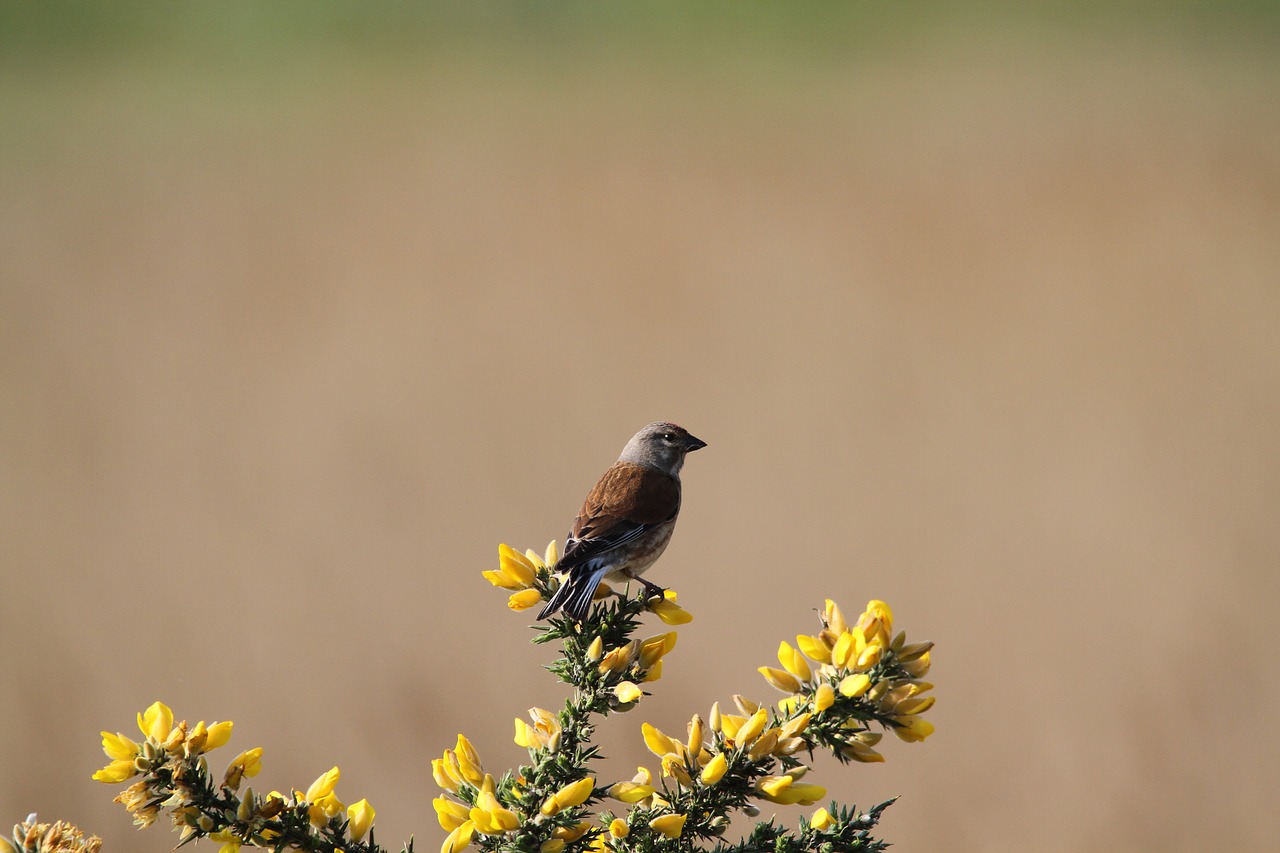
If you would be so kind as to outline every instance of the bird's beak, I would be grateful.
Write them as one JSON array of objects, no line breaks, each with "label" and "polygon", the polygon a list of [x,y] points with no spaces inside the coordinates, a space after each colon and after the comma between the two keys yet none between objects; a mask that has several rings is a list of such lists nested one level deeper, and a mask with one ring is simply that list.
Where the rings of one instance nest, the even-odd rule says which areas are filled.
[{"label": "bird's beak", "polygon": [[686,446],[686,452],[691,452],[706,447],[707,443],[689,434],[685,442]]}]

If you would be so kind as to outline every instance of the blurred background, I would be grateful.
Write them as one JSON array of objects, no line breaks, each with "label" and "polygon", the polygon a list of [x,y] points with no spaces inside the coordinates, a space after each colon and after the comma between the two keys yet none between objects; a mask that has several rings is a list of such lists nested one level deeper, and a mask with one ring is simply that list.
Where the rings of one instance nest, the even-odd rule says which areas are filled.
[{"label": "blurred background", "polygon": [[674,543],[652,573],[694,614],[650,699],[602,728],[607,776],[630,777],[643,761],[642,720],[671,732],[732,694],[777,699],[755,670],[798,632],[813,633],[824,596],[855,615],[871,597],[888,600],[911,640],[934,639],[935,735],[923,745],[885,741],[886,765],[844,767],[820,757],[811,778],[863,807],[900,794],[879,833],[902,852],[1275,850],[1280,666],[1265,640],[1280,609],[1280,401],[1280,15],[1274,3],[588,4],[5,3],[0,24],[0,755],[0,820],[68,818],[123,851],[169,851],[177,840],[164,824],[140,834],[91,773],[104,764],[97,731],[132,731],[135,712],[162,698],[180,718],[236,721],[227,752],[266,747],[258,789],[301,787],[338,763],[340,799],[372,801],[382,845],[439,844],[429,762],[465,731],[494,771],[519,762],[510,720],[532,706],[558,707],[564,692],[541,667],[553,658],[479,572],[495,567],[498,542],[539,549],[564,535],[586,491],[641,424],[669,418],[710,443],[685,468],[685,507]]}]

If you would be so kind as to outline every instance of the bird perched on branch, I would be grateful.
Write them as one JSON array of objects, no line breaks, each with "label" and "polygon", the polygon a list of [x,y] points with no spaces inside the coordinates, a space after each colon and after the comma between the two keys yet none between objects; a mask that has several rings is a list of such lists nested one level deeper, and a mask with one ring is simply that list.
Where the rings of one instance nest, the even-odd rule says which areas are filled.
[{"label": "bird perched on branch", "polygon": [[648,593],[662,595],[663,589],[640,576],[660,557],[671,537],[681,504],[681,484],[679,476],[686,454],[707,445],[678,425],[659,421],[643,428],[630,439],[619,457],[589,493],[566,540],[564,552],[554,571],[567,573],[565,580],[536,618],[543,619],[562,610],[578,622],[584,620],[601,579],[640,581]]}]

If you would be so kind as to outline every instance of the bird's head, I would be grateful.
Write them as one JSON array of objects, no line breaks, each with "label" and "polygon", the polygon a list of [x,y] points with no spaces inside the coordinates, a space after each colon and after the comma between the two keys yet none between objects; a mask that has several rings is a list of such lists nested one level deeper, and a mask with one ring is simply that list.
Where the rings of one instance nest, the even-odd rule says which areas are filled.
[{"label": "bird's head", "polygon": [[618,461],[639,464],[658,469],[675,476],[680,471],[687,453],[705,447],[705,442],[693,436],[681,426],[667,422],[651,423],[633,436],[624,449]]}]

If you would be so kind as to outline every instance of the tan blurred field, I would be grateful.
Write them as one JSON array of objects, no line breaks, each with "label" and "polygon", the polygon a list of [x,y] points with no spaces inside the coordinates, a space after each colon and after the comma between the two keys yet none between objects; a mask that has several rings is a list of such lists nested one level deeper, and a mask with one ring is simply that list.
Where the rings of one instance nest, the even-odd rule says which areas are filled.
[{"label": "tan blurred field", "polygon": [[355,63],[347,54],[295,55],[262,66],[205,68],[201,56],[87,61],[37,73],[7,65],[0,85],[8,129],[0,158],[0,685],[0,825],[34,811],[97,831],[113,850],[168,851],[177,839],[162,826],[136,835],[110,789],[88,778],[103,763],[96,732],[129,728],[135,712],[160,697],[181,717],[235,720],[234,746],[267,748],[261,790],[301,785],[338,763],[340,797],[373,801],[381,844],[439,845],[429,761],[465,730],[493,769],[517,763],[510,718],[562,700],[521,615],[481,579],[500,541],[536,549],[563,535],[583,494],[639,425],[676,419],[711,445],[689,460],[681,530],[652,574],[695,613],[650,700],[602,729],[610,773],[629,777],[644,753],[640,721],[670,730],[732,693],[771,697],[757,672],[830,595],[854,613],[871,597],[887,599],[912,639],[935,639],[936,735],[924,745],[886,743],[886,765],[846,768],[819,758],[813,776],[842,801],[867,805],[901,794],[880,829],[898,852],[1275,850],[1280,667],[1267,639],[1280,608],[1280,399],[1280,54],[1260,43],[1045,36],[986,30],[880,46],[843,60],[647,64],[643,55],[560,64],[532,52],[501,62],[460,52]]}]

